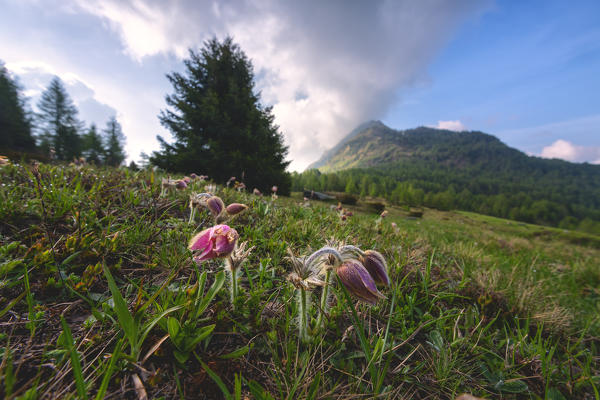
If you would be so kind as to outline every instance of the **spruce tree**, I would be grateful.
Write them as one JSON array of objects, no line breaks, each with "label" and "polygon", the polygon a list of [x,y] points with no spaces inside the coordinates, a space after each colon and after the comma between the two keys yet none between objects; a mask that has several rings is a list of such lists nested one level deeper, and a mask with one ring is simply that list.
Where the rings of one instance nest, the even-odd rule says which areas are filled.
[{"label": "spruce tree", "polygon": [[112,166],[120,166],[126,158],[124,147],[125,138],[121,126],[114,116],[110,118],[104,131],[105,151],[105,164]]},{"label": "spruce tree", "polygon": [[88,163],[89,162],[98,165],[102,164],[103,159],[105,152],[102,141],[101,136],[98,134],[97,129],[95,124],[92,124],[89,129],[87,133],[83,137],[83,151],[82,153]]},{"label": "spruce tree", "polygon": [[28,152],[35,151],[36,147],[35,140],[32,134],[31,122],[28,114],[25,109],[25,100],[20,93],[20,88],[16,82],[10,75],[8,71],[0,61],[0,149],[3,153],[7,151]]},{"label": "spruce tree", "polygon": [[289,162],[285,161],[287,150],[270,109],[262,106],[259,101],[259,96],[254,91],[254,78],[251,62],[230,37],[221,42],[216,39],[209,40],[200,51],[189,50],[189,58],[184,61],[186,69],[184,73],[175,72],[167,76],[175,91],[165,99],[169,107],[161,112],[159,118],[163,126],[170,130],[175,139],[173,143],[168,143],[158,136],[162,151],[153,153],[150,160],[153,164],[174,172],[207,174],[217,182],[224,182],[234,175],[250,188],[256,187],[267,193],[273,185],[277,185],[281,194],[289,192],[291,181],[285,170]]},{"label": "spruce tree", "polygon": [[63,160],[70,161],[81,155],[82,138],[79,134],[82,124],[77,118],[78,112],[62,83],[58,77],[54,77],[47,89],[43,92],[40,100],[38,103],[38,109],[37,120],[40,131],[40,137],[43,150],[48,151],[53,147],[57,160]]}]

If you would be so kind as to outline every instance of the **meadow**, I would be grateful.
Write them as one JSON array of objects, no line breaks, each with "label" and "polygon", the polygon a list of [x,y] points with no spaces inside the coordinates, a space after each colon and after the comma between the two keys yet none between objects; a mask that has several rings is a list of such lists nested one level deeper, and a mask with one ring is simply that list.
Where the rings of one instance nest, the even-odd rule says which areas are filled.
[{"label": "meadow", "polygon": [[[161,188],[164,172],[78,166],[15,164],[0,166],[0,394],[3,398],[216,399],[455,399],[465,392],[485,399],[600,399],[600,237],[463,212],[443,212],[426,209],[422,218],[410,218],[403,208],[391,207],[385,219],[359,203],[343,221],[335,204],[304,200],[301,194],[285,197],[259,196],[225,186],[225,182],[193,181],[182,190]],[[379,289],[384,296],[373,305],[357,300],[334,273],[326,286],[303,285],[290,276],[295,261],[327,245],[378,250],[385,258],[391,285]],[[237,279],[228,281],[223,258],[212,258],[196,263],[188,247],[191,237],[218,222],[208,208],[199,208],[190,219],[190,194],[210,191],[226,204],[239,203],[249,207],[224,223],[236,230],[249,253],[240,255]]]}]

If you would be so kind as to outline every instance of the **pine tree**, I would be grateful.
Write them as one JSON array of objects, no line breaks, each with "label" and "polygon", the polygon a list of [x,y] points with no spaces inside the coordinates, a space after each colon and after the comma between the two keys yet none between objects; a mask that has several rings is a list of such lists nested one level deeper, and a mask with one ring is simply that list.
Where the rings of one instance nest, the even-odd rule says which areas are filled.
[{"label": "pine tree", "polygon": [[254,93],[253,71],[251,63],[239,47],[228,37],[222,42],[212,38],[198,53],[190,49],[189,59],[184,61],[186,73],[173,73],[167,76],[174,88],[175,93],[165,97],[169,108],[162,111],[159,117],[162,124],[171,131],[175,139],[174,143],[168,144],[159,136],[162,151],[152,154],[150,162],[168,170],[186,173],[194,172],[208,175],[217,181],[225,182],[230,176],[237,176],[250,188],[256,187],[266,193],[274,185],[278,185],[280,194],[288,193],[291,185],[289,174],[284,171],[289,162],[285,161],[287,150],[270,109],[260,106],[258,95]]},{"label": "pine tree", "polygon": [[38,127],[40,131],[41,146],[45,151],[49,151],[49,148],[53,148],[57,159],[62,160],[70,161],[81,155],[82,139],[78,132],[82,129],[82,124],[77,118],[78,112],[62,83],[58,77],[54,77],[47,89],[43,92],[38,105],[39,112],[37,116]]},{"label": "pine tree", "polygon": [[114,116],[110,118],[104,131],[105,151],[105,164],[112,166],[118,166],[122,164],[126,157],[124,149],[125,136],[123,134],[121,126]]},{"label": "pine tree", "polygon": [[0,148],[3,152],[8,150],[22,152],[30,152],[35,151],[36,147],[35,140],[32,133],[31,121],[28,114],[25,109],[26,104],[24,99],[20,94],[20,88],[16,82],[10,75],[8,71],[0,61]]},{"label": "pine tree", "polygon": [[97,129],[95,124],[92,124],[89,129],[87,133],[82,137],[83,145],[83,150],[82,154],[88,162],[98,165],[102,164],[103,158],[105,151],[102,141],[101,136],[98,134]]}]

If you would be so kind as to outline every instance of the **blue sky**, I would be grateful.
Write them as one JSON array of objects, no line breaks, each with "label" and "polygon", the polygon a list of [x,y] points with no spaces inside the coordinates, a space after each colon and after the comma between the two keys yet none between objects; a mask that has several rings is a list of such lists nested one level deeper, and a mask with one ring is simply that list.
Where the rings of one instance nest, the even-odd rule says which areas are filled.
[{"label": "blue sky", "polygon": [[289,147],[292,169],[303,169],[360,123],[370,119],[380,119],[393,128],[402,129],[421,125],[484,131],[529,154],[600,164],[600,2],[435,0],[409,1],[402,0],[303,2],[264,0],[197,1],[121,0],[0,0],[0,59],[20,80],[33,108],[53,75],[60,76],[79,109],[81,118],[102,128],[111,115],[117,115],[127,137],[127,152],[131,160],[158,148],[157,133],[169,140],[170,136],[158,122],[157,114],[165,107],[164,97],[172,90],[164,74],[182,70],[188,47],[199,48],[207,38],[232,35],[253,62],[263,102],[271,106]]},{"label": "blue sky", "polygon": [[383,121],[396,128],[412,127],[419,124],[438,125],[440,121],[458,121],[468,129],[492,133],[511,146],[532,154],[540,155],[546,147],[545,155],[566,158],[572,161],[600,162],[600,1],[551,2],[513,1],[499,1],[478,18],[464,23],[447,46],[442,49],[428,68],[428,79],[407,90],[403,88],[399,92],[400,101],[390,108]]}]

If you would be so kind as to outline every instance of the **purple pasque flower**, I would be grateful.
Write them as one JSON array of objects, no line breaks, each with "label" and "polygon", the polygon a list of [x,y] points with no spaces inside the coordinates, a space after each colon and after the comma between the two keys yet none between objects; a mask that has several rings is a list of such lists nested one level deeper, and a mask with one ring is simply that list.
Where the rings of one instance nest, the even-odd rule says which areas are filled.
[{"label": "purple pasque flower", "polygon": [[372,305],[375,305],[379,299],[386,297],[378,291],[375,282],[367,270],[360,261],[353,259],[349,259],[336,268],[336,273],[342,283],[349,292],[360,300],[364,301]]},{"label": "purple pasque flower", "polygon": [[226,211],[230,216],[236,215],[246,210],[248,207],[247,205],[239,203],[231,203],[226,207]]},{"label": "purple pasque flower", "polygon": [[234,249],[239,236],[236,230],[226,225],[217,225],[204,230],[193,237],[189,243],[188,248],[197,254],[199,254],[193,258],[198,262],[215,258],[220,258],[228,256]]},{"label": "purple pasque flower", "polygon": [[374,250],[366,250],[360,260],[371,276],[377,285],[390,286],[390,281],[387,272],[387,266],[384,258],[382,254]]},{"label": "purple pasque flower", "polygon": [[220,197],[216,196],[212,196],[206,201],[206,205],[207,207],[215,218],[219,216],[225,207],[224,203]]}]

